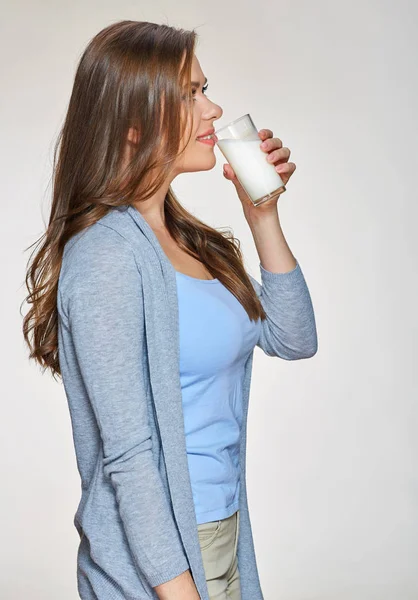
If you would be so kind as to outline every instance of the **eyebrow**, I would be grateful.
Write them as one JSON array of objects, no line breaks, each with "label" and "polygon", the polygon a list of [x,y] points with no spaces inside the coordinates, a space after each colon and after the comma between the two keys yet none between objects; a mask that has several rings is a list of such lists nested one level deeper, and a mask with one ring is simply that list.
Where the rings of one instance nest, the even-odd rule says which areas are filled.
[{"label": "eyebrow", "polygon": [[[200,82],[196,81],[191,81],[191,85],[197,86],[197,88],[200,84]],[[206,77],[203,85],[205,85],[207,83],[208,79]]]}]

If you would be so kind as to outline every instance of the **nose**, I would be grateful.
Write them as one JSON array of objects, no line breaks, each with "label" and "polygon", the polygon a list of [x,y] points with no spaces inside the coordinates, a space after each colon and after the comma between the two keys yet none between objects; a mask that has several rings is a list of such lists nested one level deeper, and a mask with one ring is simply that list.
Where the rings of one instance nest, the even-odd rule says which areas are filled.
[{"label": "nose", "polygon": [[221,106],[215,103],[208,99],[210,103],[210,107],[208,109],[208,119],[212,119],[213,121],[217,120],[222,117],[223,113],[223,110]]}]

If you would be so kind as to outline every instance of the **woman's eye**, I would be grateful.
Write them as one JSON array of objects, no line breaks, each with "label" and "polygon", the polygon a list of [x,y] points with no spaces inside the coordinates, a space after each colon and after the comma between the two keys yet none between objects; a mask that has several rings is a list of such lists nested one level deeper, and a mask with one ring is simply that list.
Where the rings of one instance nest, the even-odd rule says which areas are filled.
[{"label": "woman's eye", "polygon": [[[207,91],[208,87],[209,84],[205,84],[207,85],[203,86],[202,91],[204,94]],[[195,89],[192,90],[192,94],[193,96],[195,95],[197,90]],[[195,98],[192,99],[195,100]]]}]

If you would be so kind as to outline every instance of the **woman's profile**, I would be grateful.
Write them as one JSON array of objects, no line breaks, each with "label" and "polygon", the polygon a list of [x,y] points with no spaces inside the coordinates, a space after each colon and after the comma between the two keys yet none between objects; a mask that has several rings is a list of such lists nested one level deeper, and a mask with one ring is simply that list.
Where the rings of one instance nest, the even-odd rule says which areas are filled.
[{"label": "woman's profile", "polygon": [[[207,80],[195,53],[196,32],[148,22],[121,21],[104,28],[90,41],[78,64],[70,101],[55,151],[52,206],[47,231],[27,273],[29,311],[22,328],[33,359],[62,378],[69,409],[82,495],[73,520],[80,538],[77,556],[77,588],[82,600],[262,600],[246,492],[246,432],[253,354],[256,345],[271,357],[295,360],[312,357],[317,352],[317,335],[312,301],[300,264],[292,254],[281,229],[276,198],[256,208],[246,196],[229,164],[223,173],[234,187],[259,254],[261,283],[247,273],[238,241],[231,233],[212,228],[181,206],[170,184],[181,173],[212,170],[216,163],[213,145],[199,139],[211,134],[223,110],[206,96]],[[260,142],[286,183],[296,167],[288,161],[290,152],[269,129],[260,130]]]}]

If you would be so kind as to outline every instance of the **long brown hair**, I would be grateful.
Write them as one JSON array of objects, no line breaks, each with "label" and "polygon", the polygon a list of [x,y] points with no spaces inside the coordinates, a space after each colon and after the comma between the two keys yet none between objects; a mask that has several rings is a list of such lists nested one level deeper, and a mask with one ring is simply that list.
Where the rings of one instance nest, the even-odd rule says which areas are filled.
[{"label": "long brown hair", "polygon": [[[185,104],[184,85],[191,81],[191,72],[197,34],[194,30],[189,31],[162,24],[124,20],[106,27],[91,40],[80,59],[66,116],[54,148],[52,206],[47,230],[36,243],[43,242],[27,269],[25,281],[29,293],[25,299],[32,306],[23,320],[23,335],[30,349],[30,358],[34,359],[45,369],[50,368],[53,376],[61,374],[58,356],[58,331],[57,290],[64,246],[73,235],[96,222],[114,207],[129,204],[138,199],[146,200],[156,192],[167,177],[177,157],[185,125],[181,117]],[[266,315],[245,270],[239,240],[228,230],[221,232],[205,224],[190,213],[179,203],[170,185],[165,201],[165,222],[170,234],[182,249],[198,260],[235,295],[252,320],[265,319]],[[140,131],[140,142],[130,161],[122,168],[123,151],[130,126]],[[188,85],[186,96],[186,111],[192,111],[192,93]]]}]

